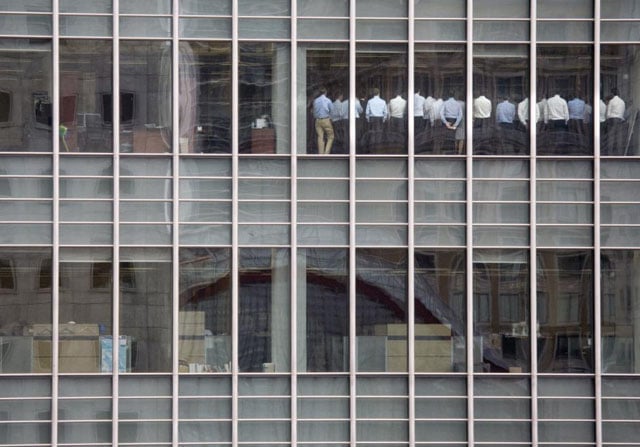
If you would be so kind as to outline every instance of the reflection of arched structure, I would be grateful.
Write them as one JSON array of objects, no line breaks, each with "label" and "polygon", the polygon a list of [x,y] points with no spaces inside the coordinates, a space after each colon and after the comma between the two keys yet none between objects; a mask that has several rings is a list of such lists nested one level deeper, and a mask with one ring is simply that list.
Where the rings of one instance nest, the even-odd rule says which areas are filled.
[{"label": "reflection of arched structure", "polygon": [[538,355],[538,368],[540,372],[591,372],[593,368],[593,259],[591,251],[564,250],[562,251],[538,250],[538,320],[539,324]]}]

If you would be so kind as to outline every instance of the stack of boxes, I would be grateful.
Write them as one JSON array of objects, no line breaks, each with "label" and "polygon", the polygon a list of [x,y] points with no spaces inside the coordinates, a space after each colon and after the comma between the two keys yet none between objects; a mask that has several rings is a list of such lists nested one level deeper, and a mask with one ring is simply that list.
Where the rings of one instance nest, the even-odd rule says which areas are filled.
[{"label": "stack of boxes", "polygon": [[179,358],[182,365],[187,364],[190,371],[194,368],[203,368],[205,364],[205,311],[179,311]]},{"label": "stack of boxes", "polygon": [[[421,372],[451,372],[453,367],[451,330],[450,326],[441,324],[415,324],[415,370]],[[407,368],[407,324],[385,324],[374,326],[374,336],[386,336],[386,372],[405,372]]]},{"label": "stack of boxes", "polygon": [[[59,372],[63,373],[68,372],[98,372],[100,355],[98,339],[99,335],[99,324],[85,324],[67,323],[59,325]],[[34,324],[27,329],[27,335],[33,337],[33,356],[32,373],[51,373],[52,348],[51,346],[52,328],[51,324]]]}]

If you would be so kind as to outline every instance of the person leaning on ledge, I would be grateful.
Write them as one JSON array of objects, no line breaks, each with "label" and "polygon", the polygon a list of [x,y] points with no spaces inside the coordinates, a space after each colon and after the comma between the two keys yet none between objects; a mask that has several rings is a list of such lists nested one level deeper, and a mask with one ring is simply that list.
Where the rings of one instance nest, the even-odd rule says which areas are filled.
[{"label": "person leaning on ledge", "polygon": [[331,122],[332,102],[326,95],[327,91],[323,86],[319,90],[320,94],[313,102],[313,114],[315,121],[315,128],[317,136],[318,154],[330,154],[334,138],[334,130]]}]

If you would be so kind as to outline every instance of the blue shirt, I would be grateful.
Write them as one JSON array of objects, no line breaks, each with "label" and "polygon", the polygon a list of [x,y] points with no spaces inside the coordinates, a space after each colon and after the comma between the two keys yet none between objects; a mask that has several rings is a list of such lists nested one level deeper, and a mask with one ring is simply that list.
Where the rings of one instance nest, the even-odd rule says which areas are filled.
[{"label": "blue shirt", "polygon": [[496,123],[513,123],[515,116],[516,110],[515,105],[511,103],[507,100],[499,103],[496,108]]},{"label": "blue shirt", "polygon": [[388,115],[388,111],[386,102],[376,95],[367,102],[366,113],[366,117],[368,121],[370,117],[382,117],[385,121]]},{"label": "blue shirt", "polygon": [[314,118],[319,119],[329,118],[331,114],[332,104],[330,100],[323,94],[322,94],[313,101],[313,114]]},{"label": "blue shirt", "polygon": [[454,124],[457,127],[462,119],[463,114],[462,109],[459,102],[452,97],[444,101],[444,102],[440,110],[440,117],[443,124],[447,125],[447,118],[456,120]]},{"label": "blue shirt", "polygon": [[585,101],[579,98],[574,98],[568,102],[569,119],[574,119],[583,120],[585,116]]}]

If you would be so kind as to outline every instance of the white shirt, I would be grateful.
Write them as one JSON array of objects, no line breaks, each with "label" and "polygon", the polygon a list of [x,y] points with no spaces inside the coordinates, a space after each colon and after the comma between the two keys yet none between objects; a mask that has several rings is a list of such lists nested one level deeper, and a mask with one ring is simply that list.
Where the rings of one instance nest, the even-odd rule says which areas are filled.
[{"label": "white shirt", "polygon": [[481,95],[474,100],[473,105],[473,117],[476,118],[483,119],[490,118],[491,114],[492,105],[490,100],[483,95]]},{"label": "white shirt", "polygon": [[547,100],[544,115],[545,123],[549,121],[562,120],[566,122],[569,120],[569,114],[567,102],[557,94]]},{"label": "white shirt", "polygon": [[433,125],[432,112],[433,106],[436,100],[433,97],[429,96],[425,98],[424,107],[423,106],[424,111],[424,115],[423,115],[425,119],[429,119],[431,121],[431,125]]},{"label": "white shirt", "polygon": [[407,100],[398,95],[389,101],[389,115],[393,118],[403,118],[405,114],[407,106]]},{"label": "white shirt", "polygon": [[425,98],[418,93],[417,92],[414,96],[414,117],[422,117],[424,116],[424,112]]},{"label": "white shirt", "polygon": [[601,99],[599,101],[600,108],[599,109],[599,120],[602,124],[603,123],[606,121],[606,112],[607,106],[605,102]]},{"label": "white shirt", "polygon": [[617,95],[610,99],[606,109],[606,119],[615,118],[624,119],[625,107],[625,102]]},{"label": "white shirt", "polygon": [[526,125],[528,121],[529,117],[529,98],[526,98],[518,104],[517,109],[517,113],[519,121],[523,124]]}]

